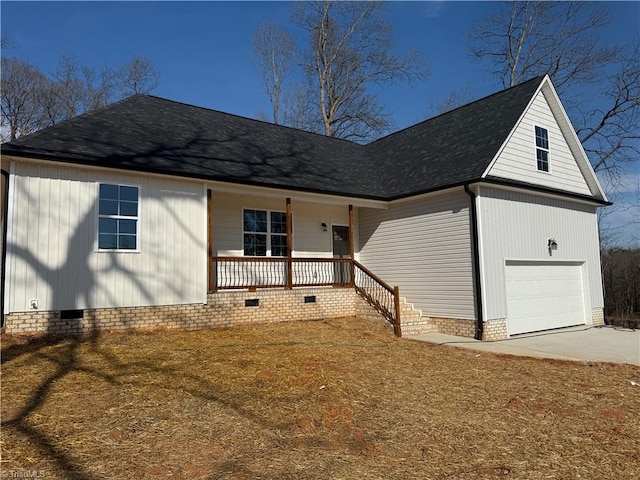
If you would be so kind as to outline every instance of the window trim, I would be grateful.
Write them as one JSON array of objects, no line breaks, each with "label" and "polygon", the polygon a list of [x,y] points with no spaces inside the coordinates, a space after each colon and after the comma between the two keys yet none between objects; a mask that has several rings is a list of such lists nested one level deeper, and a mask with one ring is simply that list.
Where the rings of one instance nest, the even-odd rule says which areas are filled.
[{"label": "window trim", "polygon": [[[550,150],[549,129],[538,125],[534,125],[534,133],[535,155],[534,159],[535,161],[536,171],[546,174],[550,174],[551,172]],[[545,147],[538,144],[538,138],[537,129],[545,130],[544,131],[546,134],[546,140],[547,146]],[[540,168],[538,157],[538,152],[546,152],[546,170]]]},{"label": "window trim", "polygon": [[[140,227],[141,223],[141,196],[142,189],[141,185],[136,184],[122,183],[107,181],[100,181],[96,183],[96,189],[95,196],[96,200],[95,209],[95,233],[94,240],[95,244],[94,251],[98,253],[141,253],[141,231]],[[100,236],[99,224],[101,218],[132,219],[136,220],[136,249],[107,249],[99,247],[99,234]],[[137,188],[138,197],[137,200],[138,209],[136,217],[116,215],[100,215],[100,185],[114,185],[118,187],[130,187]]]},{"label": "window trim", "polygon": [[[243,257],[254,258],[287,258],[287,254],[280,256],[274,256],[272,252],[272,247],[271,236],[274,235],[280,236],[286,238],[286,230],[284,234],[271,232],[271,217],[272,213],[284,214],[286,222],[286,211],[265,209],[266,208],[243,207],[241,213],[241,238],[240,238],[242,247],[241,250]],[[253,232],[244,230],[244,215],[246,210],[266,212],[267,216],[267,232]],[[259,255],[247,255],[245,251],[244,235],[250,233],[264,235],[267,237],[266,248],[266,255],[263,256]],[[292,239],[293,237],[293,224],[292,226]]]}]

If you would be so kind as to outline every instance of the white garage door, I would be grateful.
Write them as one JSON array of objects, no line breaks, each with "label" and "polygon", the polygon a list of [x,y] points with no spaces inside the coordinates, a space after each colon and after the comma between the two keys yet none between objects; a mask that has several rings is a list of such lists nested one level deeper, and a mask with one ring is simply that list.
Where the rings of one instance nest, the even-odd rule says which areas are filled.
[{"label": "white garage door", "polygon": [[521,262],[513,261],[506,264],[506,286],[507,310],[509,334],[515,334],[585,324],[584,291],[580,264],[572,263],[542,262]]}]

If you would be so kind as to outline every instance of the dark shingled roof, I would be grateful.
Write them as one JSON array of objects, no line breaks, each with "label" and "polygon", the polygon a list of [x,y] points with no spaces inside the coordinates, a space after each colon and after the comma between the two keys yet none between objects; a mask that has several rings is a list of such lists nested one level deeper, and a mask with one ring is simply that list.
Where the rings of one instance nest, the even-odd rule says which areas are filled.
[{"label": "dark shingled roof", "polygon": [[480,179],[524,111],[544,77],[538,77],[531,80],[425,121],[376,141],[367,146],[369,154],[383,166],[387,182],[384,193],[389,197],[396,198],[428,191],[432,191]]},{"label": "dark shingled roof", "polygon": [[136,95],[94,112],[88,113],[2,145],[2,153],[7,154],[239,183],[385,200],[441,189],[479,179],[522,114],[543,79],[539,77],[380,139],[367,145],[362,145],[146,95]]}]

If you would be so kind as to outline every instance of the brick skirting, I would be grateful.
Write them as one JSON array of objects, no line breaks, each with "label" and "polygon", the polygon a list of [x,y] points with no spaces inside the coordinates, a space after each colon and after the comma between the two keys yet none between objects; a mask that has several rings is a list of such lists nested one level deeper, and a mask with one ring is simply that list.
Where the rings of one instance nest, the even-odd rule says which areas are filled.
[{"label": "brick skirting", "polygon": [[[91,309],[82,310],[82,318],[62,318],[60,311],[38,311],[13,313],[5,316],[5,333],[81,334],[96,331],[118,330],[136,328],[160,328],[193,330],[226,327],[242,324],[324,319],[351,316],[357,316],[389,324],[383,317],[351,288],[313,288],[260,290],[256,292],[238,291],[225,291],[209,294],[207,304],[187,304],[159,306]],[[475,337],[475,321],[466,319],[409,316],[403,305],[402,328],[403,336],[431,332],[436,332],[466,337]],[[496,319],[484,323],[483,340],[498,340],[508,338],[506,319]],[[593,308],[592,313],[592,325],[604,325],[603,308]]]},{"label": "brick skirting", "polygon": [[502,318],[498,319],[494,319],[484,322],[483,329],[483,338],[481,339],[488,341],[501,340],[509,338],[506,318]]},{"label": "brick skirting", "polygon": [[603,308],[593,308],[591,314],[591,319],[592,325],[597,326],[605,325],[605,321],[604,310]]},{"label": "brick skirting", "polygon": [[429,317],[428,322],[436,327],[438,333],[467,337],[474,337],[475,333],[475,320],[447,318],[433,317]]},{"label": "brick skirting", "polygon": [[[414,327],[415,329],[415,334],[433,332],[465,337],[474,338],[476,329],[476,321],[467,319],[444,318],[436,317],[422,317],[424,320],[419,327]],[[484,323],[483,328],[483,336],[482,340],[488,341],[505,339],[508,338],[506,319],[495,319]],[[407,332],[405,333],[410,334],[414,332]]]},{"label": "brick skirting", "polygon": [[[414,335],[433,332],[465,337],[474,338],[476,325],[475,320],[449,318],[431,317],[422,316],[409,320],[402,319],[402,327],[403,335]],[[484,322],[482,341],[492,341],[508,339],[509,337],[506,317]],[[604,311],[601,307],[592,309],[591,324],[595,326],[605,324],[604,317]]]},{"label": "brick skirting", "polygon": [[[278,289],[253,292],[241,291],[226,291],[209,294],[207,304],[186,304],[159,306],[88,309],[80,311],[82,318],[62,318],[61,311],[39,311],[12,313],[5,316],[5,332],[10,334],[29,333],[60,334],[80,334],[92,332],[138,328],[160,328],[193,330],[226,327],[243,324],[324,319],[358,315],[385,320],[351,288],[302,288],[289,290]],[[73,312],[65,312],[65,316],[74,316]]]}]

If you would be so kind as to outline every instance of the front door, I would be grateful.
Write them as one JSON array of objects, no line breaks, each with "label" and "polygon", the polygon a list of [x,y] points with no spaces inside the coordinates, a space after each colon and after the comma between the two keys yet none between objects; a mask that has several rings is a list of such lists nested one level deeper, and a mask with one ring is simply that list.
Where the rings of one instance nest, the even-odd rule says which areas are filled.
[{"label": "front door", "polygon": [[[335,258],[342,258],[346,259],[350,258],[349,237],[349,226],[332,226],[333,256]],[[350,268],[348,262],[342,263],[334,263],[334,283],[347,284],[350,280],[349,276]]]}]

